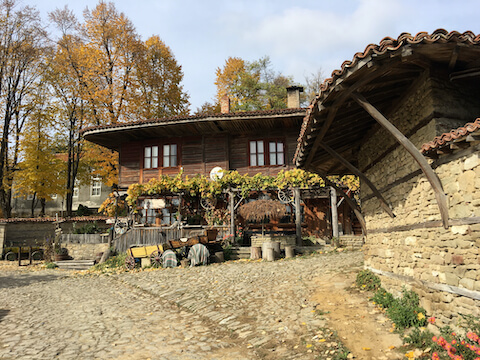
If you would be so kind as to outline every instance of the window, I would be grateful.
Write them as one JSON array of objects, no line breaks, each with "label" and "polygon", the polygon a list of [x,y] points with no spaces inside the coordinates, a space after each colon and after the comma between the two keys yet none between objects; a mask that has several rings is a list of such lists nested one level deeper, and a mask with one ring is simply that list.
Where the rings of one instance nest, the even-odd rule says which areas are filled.
[{"label": "window", "polygon": [[283,142],[279,141],[269,141],[269,155],[270,165],[283,165],[285,164],[284,159],[284,147]]},{"label": "window", "polygon": [[158,146],[147,146],[146,148],[145,146],[144,161],[144,167],[145,169],[158,168]]},{"label": "window", "polygon": [[94,178],[92,183],[91,190],[91,196],[100,196],[101,194],[101,187],[102,183],[100,179],[101,178]]},{"label": "window", "polygon": [[80,183],[78,179],[76,179],[74,185],[75,183],[73,190],[73,196],[74,198],[78,198],[79,196],[79,183]]},{"label": "window", "polygon": [[146,146],[144,149],[144,169],[153,169],[161,167],[174,167],[178,166],[178,148],[177,144],[166,144],[159,146]]},{"label": "window", "polygon": [[34,198],[34,194],[28,194],[27,196],[27,200],[33,200]]},{"label": "window", "polygon": [[53,200],[57,200],[58,195],[57,194],[53,194],[52,196],[51,194],[51,199]]},{"label": "window", "polygon": [[163,167],[176,167],[177,165],[177,144],[167,144],[163,145]]},{"label": "window", "polygon": [[250,166],[285,165],[284,142],[279,140],[255,140],[250,142],[249,150],[250,156]]}]

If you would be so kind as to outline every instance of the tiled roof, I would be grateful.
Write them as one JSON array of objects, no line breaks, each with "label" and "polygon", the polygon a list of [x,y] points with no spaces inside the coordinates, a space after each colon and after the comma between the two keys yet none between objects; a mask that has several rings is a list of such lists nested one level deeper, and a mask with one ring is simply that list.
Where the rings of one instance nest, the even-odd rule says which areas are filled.
[{"label": "tiled roof", "polygon": [[421,152],[425,154],[435,149],[438,149],[447,144],[455,140],[458,140],[472,133],[480,130],[480,118],[478,118],[472,123],[467,123],[465,126],[454,129],[449,132],[436,137],[431,141],[422,145]]},{"label": "tiled roof", "polygon": [[324,80],[321,86],[319,95],[311,102],[301,127],[298,139],[298,144],[294,158],[298,166],[298,161],[308,132],[314,117],[312,113],[316,106],[322,102],[335,88],[338,81],[341,87],[342,78],[344,79],[363,66],[370,60],[374,62],[379,59],[392,57],[395,52],[402,51],[402,47],[409,45],[443,43],[460,43],[470,45],[476,45],[480,44],[480,35],[476,35],[470,31],[462,33],[455,31],[449,32],[443,29],[437,29],[431,34],[424,32],[420,32],[413,36],[408,33],[401,33],[397,39],[386,37],[381,40],[379,44],[369,44],[363,52],[359,52],[354,55],[352,60],[343,62],[340,69],[333,71],[331,77]]},{"label": "tiled roof", "polygon": [[363,52],[357,52],[351,61],[344,61],[341,68],[332,72],[332,77],[325,80],[320,88],[321,92],[325,92],[333,83],[334,85],[336,79],[343,76],[348,70],[356,65],[361,60],[373,55],[378,56],[385,55],[386,53],[396,51],[403,46],[410,44],[418,44],[422,43],[426,44],[433,43],[446,43],[451,42],[471,44],[480,44],[480,35],[475,35],[473,32],[469,31],[462,33],[455,31],[449,32],[443,29],[437,29],[431,35],[426,32],[420,32],[414,36],[408,33],[401,33],[397,39],[395,39],[388,37],[383,38],[378,45],[374,44],[369,44]]},{"label": "tiled roof", "polygon": [[143,120],[99,126],[90,127],[82,130],[82,133],[94,130],[99,130],[129,127],[137,125],[156,124],[181,123],[187,123],[193,121],[207,119],[218,120],[224,118],[226,119],[231,118],[246,117],[244,118],[252,117],[256,117],[293,114],[306,110],[303,108],[287,108],[285,109],[262,110],[256,111],[233,112],[225,113],[212,113],[195,115],[185,116],[175,116],[158,119],[151,119]]}]

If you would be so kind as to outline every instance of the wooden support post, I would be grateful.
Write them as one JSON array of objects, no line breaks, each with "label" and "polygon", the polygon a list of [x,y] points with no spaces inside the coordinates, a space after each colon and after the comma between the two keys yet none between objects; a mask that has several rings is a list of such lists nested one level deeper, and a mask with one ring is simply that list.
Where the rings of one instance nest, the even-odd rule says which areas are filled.
[{"label": "wooden support post", "polygon": [[29,246],[29,265],[32,265],[32,248],[33,247]]},{"label": "wooden support post", "polygon": [[371,104],[360,94],[356,92],[352,92],[351,95],[354,100],[363,108],[382,126],[395,137],[395,138],[412,156],[418,164],[433,188],[441,216],[443,225],[446,230],[449,226],[449,219],[447,201],[442,184],[437,175],[430,166],[425,158],[410,140],[403,135],[382,113]]},{"label": "wooden support post", "polygon": [[230,233],[232,237],[232,242],[235,242],[235,194],[230,188],[228,191],[229,202],[230,222]]},{"label": "wooden support post", "polygon": [[332,156],[338,160],[346,167],[356,175],[368,185],[374,194],[380,201],[382,207],[392,218],[395,217],[393,212],[382,195],[369,179],[361,171],[351,164],[339,154],[327,145],[322,142],[318,145]]},{"label": "wooden support post", "polygon": [[331,210],[331,211],[332,232],[333,239],[334,238],[338,239],[339,235],[338,224],[337,200],[336,188],[330,187]]},{"label": "wooden support post", "polygon": [[344,198],[347,203],[354,212],[357,218],[360,223],[364,235],[367,235],[366,223],[364,218],[356,202],[353,200],[340,189],[331,181],[329,180],[327,176],[324,172],[320,172],[311,167],[310,166],[309,171],[315,172],[319,174],[325,182],[325,184],[332,187],[336,189],[338,193],[339,194]]},{"label": "wooden support post", "polygon": [[296,244],[297,246],[301,246],[303,245],[302,240],[301,213],[301,192],[299,188],[294,188],[294,200],[295,216],[296,238]]},{"label": "wooden support post", "polygon": [[18,266],[21,266],[21,249],[23,248],[19,247],[18,250]]}]

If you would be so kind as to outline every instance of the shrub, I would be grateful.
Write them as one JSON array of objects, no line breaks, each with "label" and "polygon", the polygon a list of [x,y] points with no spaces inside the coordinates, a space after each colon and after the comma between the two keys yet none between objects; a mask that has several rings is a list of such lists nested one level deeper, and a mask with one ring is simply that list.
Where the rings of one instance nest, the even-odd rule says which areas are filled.
[{"label": "shrub", "polygon": [[390,307],[395,301],[395,299],[392,294],[385,290],[384,288],[380,287],[376,292],[374,296],[370,299],[371,301],[385,309]]},{"label": "shrub", "polygon": [[369,270],[362,270],[357,274],[356,281],[356,285],[360,288],[366,290],[376,290],[380,287],[381,283],[379,277],[374,274]]},{"label": "shrub", "polygon": [[127,254],[125,253],[120,253],[119,255],[113,256],[108,259],[103,263],[94,265],[93,270],[104,272],[105,272],[110,269],[117,269],[122,268],[122,270],[125,266],[125,261]]},{"label": "shrub", "polygon": [[46,262],[45,264],[45,268],[48,269],[53,269],[57,267],[57,265],[55,263],[51,262]]},{"label": "shrub", "polygon": [[423,330],[419,328],[415,327],[408,335],[404,336],[403,340],[404,344],[408,344],[420,349],[425,349],[432,346],[433,340],[432,342],[433,333],[428,330]]},{"label": "shrub", "polygon": [[74,223],[73,233],[76,234],[95,234],[100,233],[104,230],[100,228],[99,228],[96,222],[92,222],[94,223],[88,223],[78,228],[77,229]]},{"label": "shrub", "polygon": [[81,204],[80,203],[76,212],[77,216],[87,216],[92,215],[92,210],[88,208],[88,207]]},{"label": "shrub", "polygon": [[426,310],[419,306],[419,298],[417,294],[411,290],[409,291],[404,288],[402,291],[402,297],[394,300],[386,310],[387,315],[392,321],[397,329],[400,330],[414,326],[415,327],[425,326],[427,321]]}]

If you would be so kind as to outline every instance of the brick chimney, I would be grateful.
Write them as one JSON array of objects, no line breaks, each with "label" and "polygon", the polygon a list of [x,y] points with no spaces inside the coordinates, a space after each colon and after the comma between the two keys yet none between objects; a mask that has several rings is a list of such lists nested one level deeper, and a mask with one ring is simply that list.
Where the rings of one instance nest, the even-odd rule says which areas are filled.
[{"label": "brick chimney", "polygon": [[303,87],[297,86],[291,86],[286,88],[287,90],[287,108],[300,108],[300,92],[304,91]]},{"label": "brick chimney", "polygon": [[221,99],[220,103],[221,113],[229,113],[230,111],[230,100],[228,96],[229,95],[224,95]]}]

